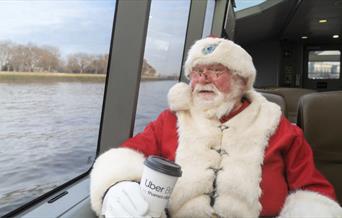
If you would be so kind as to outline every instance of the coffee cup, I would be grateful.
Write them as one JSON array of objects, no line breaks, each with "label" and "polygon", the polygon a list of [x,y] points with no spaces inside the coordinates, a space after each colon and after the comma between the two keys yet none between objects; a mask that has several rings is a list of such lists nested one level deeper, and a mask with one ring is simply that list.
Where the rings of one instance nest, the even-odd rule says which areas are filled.
[{"label": "coffee cup", "polygon": [[162,213],[166,207],[169,199],[177,180],[182,174],[181,167],[177,164],[171,161],[161,157],[152,155],[147,158],[144,163],[144,168],[142,177],[140,183],[140,187],[143,195],[145,199],[149,204],[149,215],[153,217],[160,217]]}]

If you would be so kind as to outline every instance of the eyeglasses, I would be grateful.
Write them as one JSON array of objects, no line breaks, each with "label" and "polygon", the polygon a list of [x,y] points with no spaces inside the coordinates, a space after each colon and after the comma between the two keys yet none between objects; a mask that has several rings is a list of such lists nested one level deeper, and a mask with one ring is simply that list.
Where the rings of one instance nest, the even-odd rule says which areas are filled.
[{"label": "eyeglasses", "polygon": [[209,67],[202,67],[198,68],[194,67],[191,72],[191,76],[195,78],[199,78],[203,76],[206,78],[213,80],[215,80],[219,78],[226,72],[228,72],[226,68],[221,66],[211,66]]}]

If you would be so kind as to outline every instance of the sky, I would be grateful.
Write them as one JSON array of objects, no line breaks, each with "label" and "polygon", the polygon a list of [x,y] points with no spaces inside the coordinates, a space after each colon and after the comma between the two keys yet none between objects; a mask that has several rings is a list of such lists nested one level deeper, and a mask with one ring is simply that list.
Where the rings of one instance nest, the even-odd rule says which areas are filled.
[{"label": "sky", "polygon": [[[25,44],[32,43],[39,46],[47,45],[57,47],[60,51],[63,58],[69,54],[81,52],[92,54],[104,54],[109,52],[110,41],[115,8],[115,0],[0,0],[0,41],[10,41],[19,44]],[[179,73],[181,69],[181,62],[190,4],[190,0],[152,0],[149,21],[145,51],[145,58],[157,71],[160,75],[174,75]],[[236,0],[237,10],[257,4],[264,0]],[[209,4],[211,9],[214,9],[213,4]],[[215,0],[209,0],[210,3]]]},{"label": "sky", "polygon": [[30,0],[0,0],[0,41],[4,41],[9,40],[15,43],[22,44],[33,43],[37,45],[48,45],[58,47],[62,54],[75,53],[73,52],[103,53],[108,52],[111,34],[115,3],[114,1],[106,0]]}]

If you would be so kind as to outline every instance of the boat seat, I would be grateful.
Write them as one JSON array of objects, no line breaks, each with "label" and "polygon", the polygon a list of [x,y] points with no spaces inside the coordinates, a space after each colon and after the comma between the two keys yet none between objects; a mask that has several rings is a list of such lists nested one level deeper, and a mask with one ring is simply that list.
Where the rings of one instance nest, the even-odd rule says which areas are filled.
[{"label": "boat seat", "polygon": [[303,96],[300,100],[297,125],[303,129],[306,138],[313,149],[315,162],[317,167],[320,171],[334,186],[340,205],[342,201],[342,133],[341,129],[342,119],[341,113],[342,109],[342,91],[335,91],[333,92],[328,92],[314,93]]},{"label": "boat seat", "polygon": [[316,90],[307,89],[299,88],[291,88],[280,87],[276,88],[264,89],[261,91],[263,92],[275,94],[282,96],[285,100],[286,106],[286,112],[287,112],[286,116],[291,122],[296,123],[297,120],[298,104],[300,97],[304,95],[317,92]]}]

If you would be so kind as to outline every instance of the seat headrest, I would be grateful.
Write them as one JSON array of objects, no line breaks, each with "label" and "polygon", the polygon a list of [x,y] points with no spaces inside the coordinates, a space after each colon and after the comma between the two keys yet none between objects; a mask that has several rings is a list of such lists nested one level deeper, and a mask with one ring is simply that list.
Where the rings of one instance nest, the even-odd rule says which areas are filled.
[{"label": "seat headrest", "polygon": [[342,118],[341,114],[342,108],[342,91],[334,91],[332,92],[328,92],[314,93],[305,95],[300,99],[297,125],[303,129],[306,138],[314,150],[318,154],[317,158],[320,159],[319,152],[323,155],[321,158],[326,159],[323,156],[327,156],[332,155],[330,159],[332,158],[342,162],[342,132],[341,128],[342,122]]},{"label": "seat headrest", "polygon": [[316,90],[307,89],[301,88],[295,88],[277,87],[279,88],[275,88],[265,89],[264,92],[272,93],[274,94],[281,95],[285,100],[286,104],[287,118],[292,122],[296,122],[297,118],[298,107],[298,103],[301,96],[312,93],[316,93]]}]

